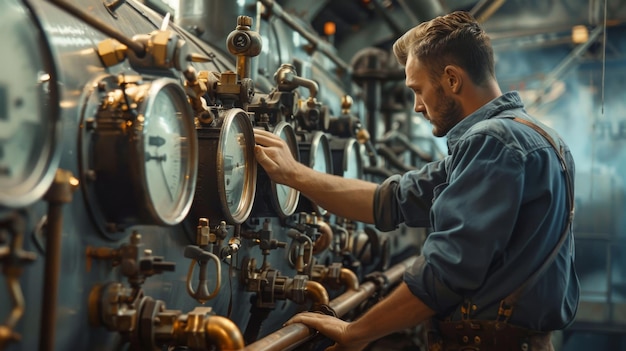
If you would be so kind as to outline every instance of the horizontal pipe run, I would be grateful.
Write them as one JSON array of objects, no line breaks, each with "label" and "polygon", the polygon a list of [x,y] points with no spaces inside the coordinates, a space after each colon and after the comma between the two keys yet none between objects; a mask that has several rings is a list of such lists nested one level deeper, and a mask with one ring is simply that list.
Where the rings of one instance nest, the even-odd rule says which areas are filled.
[{"label": "horizontal pipe run", "polygon": [[[312,329],[301,323],[294,323],[286,326],[245,347],[243,351],[279,351],[292,350],[296,347],[308,341],[318,333]],[[368,281],[360,285],[359,290],[350,290],[329,302],[330,307],[334,310],[338,317],[342,316],[374,294],[378,287],[376,282]],[[393,284],[397,283],[401,280],[405,270],[413,263],[415,257],[411,257],[393,266],[382,274],[388,283]]]}]

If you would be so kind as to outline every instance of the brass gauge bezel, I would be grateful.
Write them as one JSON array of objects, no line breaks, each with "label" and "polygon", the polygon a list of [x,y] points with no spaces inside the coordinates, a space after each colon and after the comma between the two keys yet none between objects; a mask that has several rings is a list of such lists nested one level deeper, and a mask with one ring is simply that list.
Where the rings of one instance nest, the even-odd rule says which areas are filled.
[{"label": "brass gauge bezel", "polygon": [[[253,128],[248,114],[240,108],[216,110],[218,117],[214,125],[206,126],[199,126],[197,130],[200,149],[198,180],[194,202],[192,209],[192,223],[196,222],[201,217],[209,218],[211,223],[224,220],[227,224],[241,224],[249,217],[254,203],[256,188],[257,166],[254,154],[254,139]],[[234,164],[227,160],[228,154],[236,150],[228,149],[234,139],[243,153],[232,159],[240,158],[242,162]],[[235,189],[241,195],[232,197],[232,189],[227,189],[234,183],[242,185],[240,189]],[[227,178],[227,172],[238,172],[232,176],[242,176],[238,179]],[[233,139],[232,133],[236,133],[235,138]]]},{"label": "brass gauge bezel", "polygon": [[[7,40],[19,38],[15,43],[4,43],[8,49],[3,54],[3,66],[7,73],[0,80],[0,142],[0,208],[20,208],[28,206],[42,198],[51,185],[60,161],[60,151],[58,147],[61,130],[59,100],[60,96],[53,57],[40,23],[27,6],[13,5],[9,2],[2,2],[3,14],[7,20],[2,23]],[[2,82],[6,79],[6,85]]]},{"label": "brass gauge bezel", "polygon": [[[114,238],[111,234],[124,231],[127,227],[135,225],[153,225],[170,226],[178,224],[187,216],[191,206],[195,189],[198,165],[198,147],[193,114],[182,86],[174,79],[159,77],[152,79],[136,76],[117,77],[106,75],[95,80],[87,86],[82,110],[80,134],[78,139],[81,157],[79,161],[81,181],[87,206],[92,219],[105,235]],[[154,162],[151,138],[156,137],[145,133],[157,133],[162,144],[174,151],[158,156],[161,162],[167,162],[167,169],[161,163],[158,176],[149,162]],[[162,202],[162,193],[170,193],[170,199]],[[152,128],[150,123],[156,123],[157,129]],[[165,111],[154,110],[157,105]],[[157,177],[159,181],[153,181],[151,177]]]}]

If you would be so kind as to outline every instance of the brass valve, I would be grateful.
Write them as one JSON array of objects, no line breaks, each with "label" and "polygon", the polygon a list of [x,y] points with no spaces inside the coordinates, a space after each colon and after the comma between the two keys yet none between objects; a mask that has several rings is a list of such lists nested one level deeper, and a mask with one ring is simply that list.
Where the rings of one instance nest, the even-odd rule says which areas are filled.
[{"label": "brass valve", "polygon": [[248,16],[239,16],[237,19],[237,24],[236,29],[231,32],[227,38],[227,47],[230,53],[237,56],[237,78],[239,79],[250,78],[250,58],[260,54],[262,47],[262,40],[260,34],[251,30],[252,18]]},{"label": "brass valve", "polygon": [[121,266],[121,273],[128,278],[129,283],[136,289],[143,284],[146,278],[155,274],[160,274],[166,271],[175,271],[175,263],[164,261],[162,257],[152,255],[152,251],[144,248],[144,244],[141,241],[141,235],[135,231],[131,235],[129,244],[123,244],[119,249],[89,247],[86,249],[87,263],[87,268],[90,269],[91,265],[91,258],[112,260],[112,266]]}]

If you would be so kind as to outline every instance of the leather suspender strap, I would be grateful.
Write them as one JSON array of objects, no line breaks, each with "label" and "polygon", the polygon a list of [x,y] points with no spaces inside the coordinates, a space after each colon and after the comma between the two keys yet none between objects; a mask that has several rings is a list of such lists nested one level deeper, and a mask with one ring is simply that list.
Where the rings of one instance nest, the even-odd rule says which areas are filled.
[{"label": "leather suspender strap", "polygon": [[507,321],[511,315],[515,304],[525,290],[533,286],[557,256],[571,229],[574,213],[574,192],[572,180],[563,153],[563,149],[559,147],[553,138],[543,129],[534,123],[524,119],[514,117],[512,120],[530,127],[536,131],[546,139],[551,145],[555,151],[559,159],[566,178],[567,186],[567,199],[569,207],[569,214],[567,219],[567,223],[558,242],[544,262],[530,277],[515,290],[501,301],[498,313],[498,320],[503,321]]}]

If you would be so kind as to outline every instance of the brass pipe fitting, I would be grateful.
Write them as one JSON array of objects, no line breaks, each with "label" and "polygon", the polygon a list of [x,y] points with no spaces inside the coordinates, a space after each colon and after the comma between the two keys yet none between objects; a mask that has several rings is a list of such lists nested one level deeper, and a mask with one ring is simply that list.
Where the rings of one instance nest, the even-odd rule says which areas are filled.
[{"label": "brass pipe fitting", "polygon": [[174,311],[165,311],[160,313],[161,325],[165,324],[169,324],[173,326],[173,335],[169,335],[167,329],[162,329],[165,333],[156,337],[162,340],[167,340],[169,336],[174,336],[174,344],[188,347],[193,350],[198,350],[211,349],[212,346],[216,346],[219,351],[234,351],[243,349],[244,345],[243,336],[236,324],[226,317],[211,314],[212,307],[197,307],[182,316],[178,310]]},{"label": "brass pipe fitting", "polygon": [[320,235],[315,241],[313,247],[313,254],[315,255],[320,253],[329,248],[333,240],[333,234],[332,230],[330,226],[327,222],[323,220],[323,217],[317,216],[317,223],[319,226],[319,231]]},{"label": "brass pipe fitting", "polygon": [[358,290],[359,288],[359,283],[358,278],[354,272],[346,268],[341,268],[340,273],[339,281],[345,286],[347,290]]},{"label": "brass pipe fitting", "polygon": [[208,339],[216,345],[220,351],[231,351],[242,350],[245,344],[242,333],[234,322],[227,318],[222,316],[212,315],[206,320],[204,328]]},{"label": "brass pipe fitting", "polygon": [[314,306],[325,305],[329,305],[329,297],[327,292],[323,285],[317,282],[310,280],[308,280],[306,284],[305,293],[306,297],[313,302]]}]

